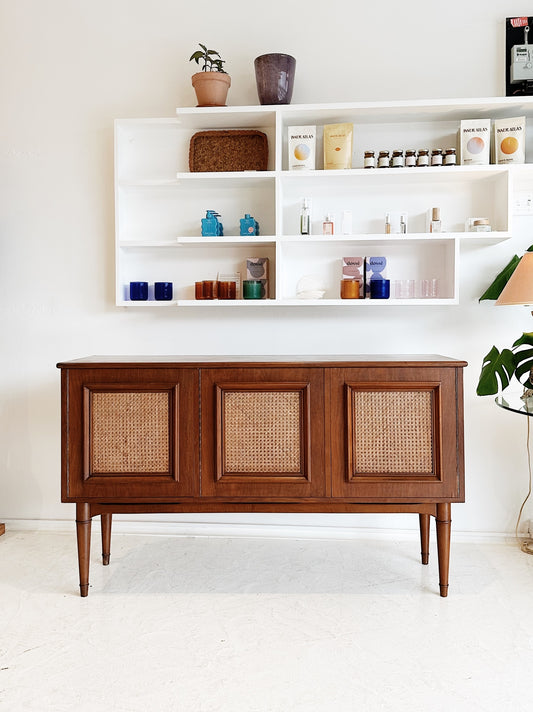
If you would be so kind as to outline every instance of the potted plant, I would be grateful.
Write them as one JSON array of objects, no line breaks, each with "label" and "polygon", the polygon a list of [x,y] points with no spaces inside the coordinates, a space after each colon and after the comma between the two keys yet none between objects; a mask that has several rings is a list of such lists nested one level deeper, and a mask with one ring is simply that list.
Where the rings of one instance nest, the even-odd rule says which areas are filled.
[{"label": "potted plant", "polygon": [[[523,397],[530,397],[533,386],[532,370],[533,366],[533,332],[525,332],[510,347],[500,350],[494,345],[484,358],[477,388],[477,395],[491,395],[506,389],[514,376],[526,389]],[[515,255],[480,298],[480,300],[497,300],[520,262],[520,258]],[[528,248],[527,252],[533,252],[533,245]]]},{"label": "potted plant", "polygon": [[198,106],[225,106],[227,95],[231,82],[230,76],[224,70],[223,65],[225,62],[217,51],[207,48],[204,44],[198,43],[201,49],[194,52],[188,61],[195,61],[199,66],[202,62],[202,71],[195,73],[192,77],[192,84],[195,90],[198,102]]}]

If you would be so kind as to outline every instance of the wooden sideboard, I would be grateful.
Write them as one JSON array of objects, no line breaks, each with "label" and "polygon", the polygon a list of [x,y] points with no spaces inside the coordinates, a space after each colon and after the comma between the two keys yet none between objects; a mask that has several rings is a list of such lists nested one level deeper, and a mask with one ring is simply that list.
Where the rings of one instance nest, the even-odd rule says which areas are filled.
[{"label": "wooden sideboard", "polygon": [[62,395],[62,501],[75,503],[81,596],[88,595],[91,519],[101,515],[103,563],[109,564],[112,513],[275,512],[355,513],[400,512],[419,513],[422,563],[428,564],[430,517],[436,518],[440,595],[447,596],[452,502],[464,502],[463,406],[462,375],[466,362],[440,356],[362,356],[310,357],[90,357],[60,363]]}]

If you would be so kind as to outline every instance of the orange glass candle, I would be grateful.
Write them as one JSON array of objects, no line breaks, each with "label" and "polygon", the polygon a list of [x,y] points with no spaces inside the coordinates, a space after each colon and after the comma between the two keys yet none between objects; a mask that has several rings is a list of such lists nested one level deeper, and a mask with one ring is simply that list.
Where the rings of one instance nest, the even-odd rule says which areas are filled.
[{"label": "orange glass candle", "polygon": [[236,298],[236,283],[233,281],[218,281],[218,298],[224,300],[231,300]]},{"label": "orange glass candle", "polygon": [[340,283],[340,295],[342,299],[359,299],[360,293],[360,284],[359,280],[351,279],[342,279]]}]

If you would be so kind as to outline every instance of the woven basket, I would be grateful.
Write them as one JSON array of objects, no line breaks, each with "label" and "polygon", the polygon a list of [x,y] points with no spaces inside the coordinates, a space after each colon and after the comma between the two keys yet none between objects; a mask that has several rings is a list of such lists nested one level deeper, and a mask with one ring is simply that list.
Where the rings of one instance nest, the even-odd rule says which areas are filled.
[{"label": "woven basket", "polygon": [[265,133],[255,130],[214,130],[198,132],[193,135],[190,142],[189,159],[189,168],[191,172],[259,171],[267,171],[268,157],[268,141]]}]

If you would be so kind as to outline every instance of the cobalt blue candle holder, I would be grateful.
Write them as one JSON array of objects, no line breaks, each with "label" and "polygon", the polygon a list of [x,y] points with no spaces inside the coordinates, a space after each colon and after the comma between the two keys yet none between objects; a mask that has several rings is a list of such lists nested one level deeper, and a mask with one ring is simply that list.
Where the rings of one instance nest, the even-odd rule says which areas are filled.
[{"label": "cobalt blue candle holder", "polygon": [[139,282],[130,282],[130,300],[135,301],[144,301],[148,300],[148,282],[137,281]]},{"label": "cobalt blue candle holder", "polygon": [[155,300],[160,301],[171,301],[173,297],[173,282],[155,282],[154,287]]},{"label": "cobalt blue candle holder", "polygon": [[370,295],[372,299],[388,299],[390,296],[390,280],[386,279],[370,279]]}]

